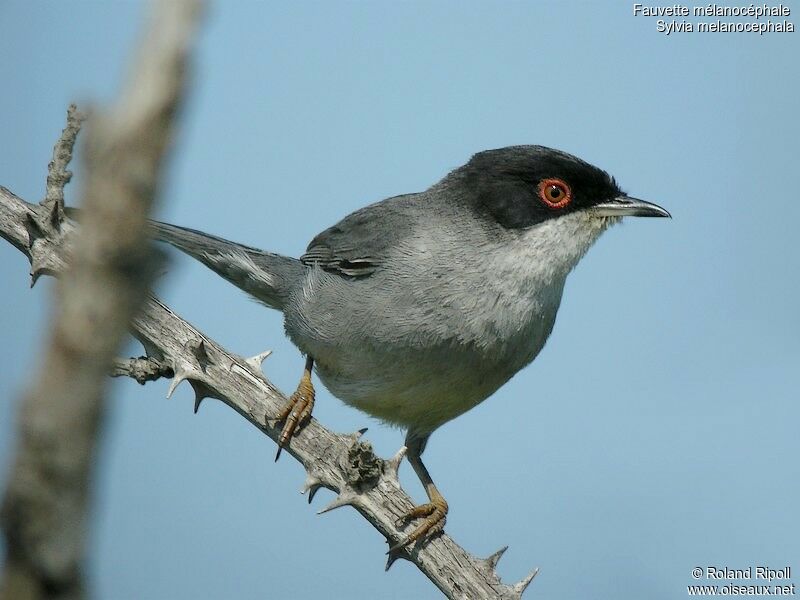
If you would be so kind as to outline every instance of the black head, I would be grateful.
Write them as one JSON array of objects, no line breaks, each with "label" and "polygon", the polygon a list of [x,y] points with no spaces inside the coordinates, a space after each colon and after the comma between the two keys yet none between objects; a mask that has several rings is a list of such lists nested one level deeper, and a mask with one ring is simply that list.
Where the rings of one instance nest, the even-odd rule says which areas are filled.
[{"label": "black head", "polygon": [[570,154],[541,146],[525,145],[484,151],[474,155],[468,163],[452,173],[468,190],[468,198],[475,208],[509,230],[525,228],[577,211],[588,210],[600,217],[633,215],[640,216],[670,216],[665,210],[652,204],[630,198],[624,194],[615,181],[608,173]]}]

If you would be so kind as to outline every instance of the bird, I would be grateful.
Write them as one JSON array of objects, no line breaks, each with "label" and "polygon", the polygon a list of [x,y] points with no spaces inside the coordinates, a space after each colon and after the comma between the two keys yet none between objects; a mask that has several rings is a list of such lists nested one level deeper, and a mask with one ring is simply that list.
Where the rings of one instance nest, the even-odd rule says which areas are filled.
[{"label": "bird", "polygon": [[518,145],[479,152],[425,191],[389,197],[353,212],[312,239],[302,257],[293,258],[247,246],[188,228],[153,221],[153,236],[196,259],[268,307],[283,312],[285,333],[306,358],[301,380],[274,422],[283,423],[276,460],[298,429],[310,418],[315,399],[312,371],[338,399],[386,423],[406,429],[406,456],[423,486],[429,501],[413,508],[397,524],[419,520],[415,528],[389,551],[430,539],[444,529],[449,506],[421,459],[433,431],[485,400],[539,354],[553,329],[567,276],[602,233],[625,217],[672,217],[668,211],[658,205],[627,195],[607,172],[565,152],[539,145]]}]

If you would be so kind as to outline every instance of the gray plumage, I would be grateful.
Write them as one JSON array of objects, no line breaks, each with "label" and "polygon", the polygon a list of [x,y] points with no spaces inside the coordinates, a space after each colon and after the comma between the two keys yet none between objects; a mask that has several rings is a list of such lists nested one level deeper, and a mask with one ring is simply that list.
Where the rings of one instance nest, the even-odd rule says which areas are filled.
[{"label": "gray plumage", "polygon": [[284,310],[292,289],[303,276],[304,270],[302,263],[297,259],[263,251],[195,230],[159,222],[152,221],[151,226],[154,237],[179,249],[208,267],[267,306],[280,310]]},{"label": "gray plumage", "polygon": [[[483,152],[424,192],[397,196],[360,209],[316,237],[299,260],[245,246],[192,230],[159,223],[154,225],[155,236],[194,257],[266,305],[284,312],[286,334],[303,353],[313,357],[320,380],[341,400],[387,422],[407,428],[422,445],[431,431],[482,401],[538,355],[552,331],[567,275],[602,232],[625,215],[666,216],[664,209],[626,197],[606,173],[568,154],[536,146],[522,146]],[[564,183],[570,197],[565,208],[553,209],[541,195],[549,177]]]}]

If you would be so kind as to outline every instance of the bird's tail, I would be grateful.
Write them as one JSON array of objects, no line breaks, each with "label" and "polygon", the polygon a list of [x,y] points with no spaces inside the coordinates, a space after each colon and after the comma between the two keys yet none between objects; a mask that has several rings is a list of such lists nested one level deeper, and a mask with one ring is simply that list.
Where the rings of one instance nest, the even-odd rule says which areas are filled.
[{"label": "bird's tail", "polygon": [[233,242],[195,230],[155,221],[151,221],[153,236],[156,240],[168,243],[204,264],[215,272],[268,306],[282,311],[288,301],[291,290],[302,278],[303,268],[302,263],[297,259],[267,252]]}]

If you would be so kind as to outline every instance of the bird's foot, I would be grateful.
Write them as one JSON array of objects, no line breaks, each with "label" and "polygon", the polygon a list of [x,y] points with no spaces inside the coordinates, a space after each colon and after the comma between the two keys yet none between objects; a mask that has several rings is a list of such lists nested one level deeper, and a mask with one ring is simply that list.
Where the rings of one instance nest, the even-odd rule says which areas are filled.
[{"label": "bird's foot", "polygon": [[311,378],[311,371],[307,367],[296,390],[290,397],[287,403],[275,419],[276,423],[284,423],[278,442],[278,450],[275,458],[277,462],[283,448],[287,446],[289,441],[296,431],[300,427],[310,418],[314,405],[315,393]]},{"label": "bird's foot", "polygon": [[390,548],[389,554],[420,539],[430,539],[443,531],[446,521],[446,516],[448,512],[448,504],[438,491],[431,495],[430,502],[415,507],[397,521],[395,526],[400,527],[411,520],[424,517],[423,521],[404,539]]}]

